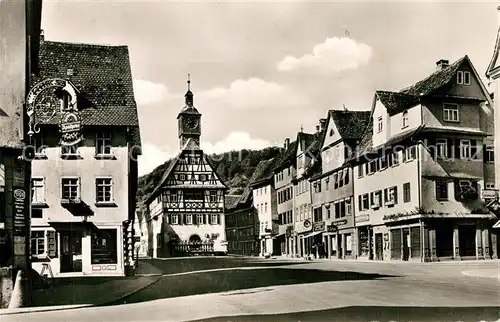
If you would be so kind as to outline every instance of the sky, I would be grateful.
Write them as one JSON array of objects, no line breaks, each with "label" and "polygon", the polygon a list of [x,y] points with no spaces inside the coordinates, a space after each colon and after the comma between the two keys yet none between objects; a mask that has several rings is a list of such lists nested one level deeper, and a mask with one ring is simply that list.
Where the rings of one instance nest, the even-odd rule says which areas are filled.
[{"label": "sky", "polygon": [[176,116],[184,105],[187,75],[190,74],[195,107],[202,113],[202,129],[201,146],[207,154],[244,149],[261,149],[267,146],[282,145],[286,137],[294,140],[298,131],[314,132],[319,119],[326,117],[328,109],[370,110],[375,90],[399,90],[425,77],[434,71],[438,60],[447,59],[452,62],[467,54],[482,77],[491,58],[498,26],[497,2],[388,2],[238,1],[186,1],[44,0],[42,22],[46,40],[116,45],[128,45],[142,137],[143,153],[139,160],[140,176],[147,173],[180,151]]}]

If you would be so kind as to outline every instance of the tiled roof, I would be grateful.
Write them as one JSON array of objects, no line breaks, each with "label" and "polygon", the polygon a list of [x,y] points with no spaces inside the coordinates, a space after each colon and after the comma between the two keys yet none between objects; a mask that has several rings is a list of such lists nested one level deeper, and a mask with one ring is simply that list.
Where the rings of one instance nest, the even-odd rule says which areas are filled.
[{"label": "tiled roof", "polygon": [[385,107],[386,107],[387,111],[390,115],[403,111],[403,110],[416,105],[420,102],[420,97],[404,93],[385,91],[376,91],[377,96]]},{"label": "tiled roof", "polygon": [[[40,45],[39,62],[39,75],[32,75],[32,85],[47,79],[54,78],[61,78],[69,81],[79,90],[79,107],[83,125],[112,126],[122,126],[139,127],[137,108],[134,95],[128,46],[111,46],[84,44],[45,41]],[[58,124],[60,119],[56,114],[47,124]],[[35,115],[42,116],[48,112],[41,109]],[[141,140],[137,129],[136,140]],[[68,73],[71,68],[72,72]]]},{"label": "tiled roof", "polygon": [[256,167],[252,176],[250,180],[250,186],[255,185],[263,181],[270,179],[274,174],[272,170],[273,170],[273,166],[275,161],[276,163],[276,158],[272,158],[272,159],[260,161]]},{"label": "tiled roof", "polygon": [[298,144],[299,144],[302,151],[303,151],[309,147],[312,142],[313,144],[314,138],[315,140],[315,135],[313,134],[302,132],[298,132],[297,138]]},{"label": "tiled roof", "polygon": [[241,195],[225,195],[225,208],[229,210],[230,209],[236,208],[241,197]]},{"label": "tiled roof", "polygon": [[462,63],[466,60],[468,60],[468,56],[466,55],[453,63],[445,67],[440,70],[436,71],[429,76],[413,85],[403,89],[399,92],[403,93],[418,96],[423,96],[431,94],[443,86],[449,83],[450,81],[455,75]]},{"label": "tiled roof", "polygon": [[321,130],[323,131],[318,132],[313,135],[313,139],[310,143],[308,147],[308,154],[312,159],[312,163],[306,170],[304,176],[308,177],[320,175],[322,173],[321,158],[321,151],[323,140],[324,140],[325,130]]},{"label": "tiled roof", "polygon": [[292,141],[294,142],[291,142],[286,150],[277,156],[277,160],[275,164],[274,170],[280,169],[282,167],[289,161],[291,161],[294,165],[296,161],[296,155],[297,141]]},{"label": "tiled roof", "polygon": [[331,115],[334,122],[340,135],[344,139],[360,139],[369,121],[371,113],[370,111],[358,111],[336,110],[329,110],[329,114]]}]

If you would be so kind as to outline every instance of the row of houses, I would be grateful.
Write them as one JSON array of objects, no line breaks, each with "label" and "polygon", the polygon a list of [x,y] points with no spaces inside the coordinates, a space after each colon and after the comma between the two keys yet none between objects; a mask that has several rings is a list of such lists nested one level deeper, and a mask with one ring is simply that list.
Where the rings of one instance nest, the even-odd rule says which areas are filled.
[{"label": "row of houses", "polygon": [[500,233],[498,217],[491,210],[496,205],[497,193],[495,179],[494,112],[493,99],[467,55],[450,64],[446,59],[439,60],[429,76],[406,88],[396,91],[375,91],[370,110],[328,110],[313,133],[298,132],[295,140],[285,139],[282,153],[273,159],[261,161],[255,171],[246,194],[226,208],[226,228],[229,253],[266,256],[283,255],[292,257],[361,258],[379,260],[398,260],[435,261],[449,259],[484,259],[497,258],[500,246],[496,239]]}]

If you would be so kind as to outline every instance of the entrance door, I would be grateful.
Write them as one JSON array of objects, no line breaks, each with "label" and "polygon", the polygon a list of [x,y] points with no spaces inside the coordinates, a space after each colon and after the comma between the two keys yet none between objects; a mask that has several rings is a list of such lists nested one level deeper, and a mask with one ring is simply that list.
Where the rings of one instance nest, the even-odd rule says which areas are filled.
[{"label": "entrance door", "polygon": [[344,258],[343,257],[343,250],[342,235],[338,234],[340,235],[337,235],[337,257],[340,259]]},{"label": "entrance door", "polygon": [[458,229],[459,241],[459,253],[461,257],[468,257],[466,256],[475,257],[476,255],[476,225],[460,225]]},{"label": "entrance door", "polygon": [[383,260],[383,237],[382,233],[376,233],[375,236],[375,252],[376,260]]},{"label": "entrance door", "polygon": [[403,236],[402,235],[403,251],[403,255],[402,259],[406,262],[409,258],[409,246],[410,246],[408,242],[409,241],[409,237],[410,231],[409,233],[409,228],[405,228],[402,230]]},{"label": "entrance door", "polygon": [[74,232],[66,231],[60,233],[61,243],[61,263],[60,272],[82,272],[82,244],[81,246],[82,236],[80,232]]}]

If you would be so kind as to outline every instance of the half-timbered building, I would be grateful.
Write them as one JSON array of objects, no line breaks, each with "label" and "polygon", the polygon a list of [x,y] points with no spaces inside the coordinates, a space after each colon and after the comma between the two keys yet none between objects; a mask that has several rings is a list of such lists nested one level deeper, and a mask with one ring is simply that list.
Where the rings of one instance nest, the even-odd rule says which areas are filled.
[{"label": "half-timbered building", "polygon": [[161,180],[146,201],[149,214],[150,226],[150,256],[155,258],[160,257],[186,256],[191,254],[210,253],[226,253],[226,243],[224,223],[224,197],[227,187],[215,171],[208,158],[200,147],[201,125],[201,115],[193,104],[193,94],[189,88],[185,96],[185,104],[178,116],[179,138],[181,150],[175,158],[170,162]]}]

